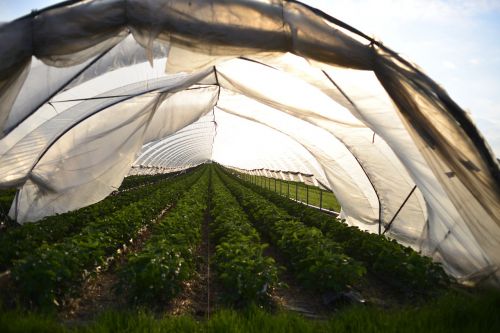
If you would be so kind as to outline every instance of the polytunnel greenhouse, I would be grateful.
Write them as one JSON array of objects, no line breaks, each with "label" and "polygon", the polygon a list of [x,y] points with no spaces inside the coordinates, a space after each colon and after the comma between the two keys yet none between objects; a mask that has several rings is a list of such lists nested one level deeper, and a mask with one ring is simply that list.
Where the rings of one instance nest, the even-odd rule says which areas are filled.
[{"label": "polytunnel greenhouse", "polygon": [[[223,321],[226,311],[238,311],[250,304],[292,311],[279,314],[286,331],[323,330],[329,325],[349,325],[344,317],[332,322],[314,321],[351,305],[384,308],[426,302],[446,293],[444,304],[481,302],[462,295],[500,286],[500,171],[496,156],[467,113],[437,84],[420,69],[388,47],[351,26],[315,8],[295,0],[88,0],[69,0],[0,25],[0,219],[0,288],[2,295],[0,326],[11,326],[17,317],[8,311],[55,311],[62,318],[84,317],[112,307],[151,306],[161,313],[189,315]],[[500,325],[485,313],[481,331]],[[194,320],[189,331],[218,328]],[[407,324],[387,317],[401,331]],[[256,309],[268,320],[278,320],[264,310]],[[497,311],[499,302],[497,297],[487,308]],[[418,310],[408,310],[407,317],[419,316]],[[306,322],[295,326],[296,314]]]}]

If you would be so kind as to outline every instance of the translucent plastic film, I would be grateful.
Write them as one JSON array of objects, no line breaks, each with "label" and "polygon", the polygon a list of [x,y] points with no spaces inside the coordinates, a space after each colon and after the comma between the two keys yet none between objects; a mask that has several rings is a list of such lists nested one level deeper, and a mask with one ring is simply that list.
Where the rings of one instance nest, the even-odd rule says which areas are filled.
[{"label": "translucent plastic film", "polygon": [[0,45],[10,45],[0,51],[0,187],[20,187],[10,215],[23,223],[99,201],[119,185],[126,174],[178,170],[212,160],[242,170],[281,178],[280,169],[290,175],[312,175],[334,192],[349,223],[372,232],[384,233],[443,262],[448,272],[461,279],[484,279],[500,285],[500,170],[488,144],[463,110],[428,76],[387,47],[326,14],[295,1],[263,0],[194,0],[190,1],[92,0],[42,11],[0,26]]}]

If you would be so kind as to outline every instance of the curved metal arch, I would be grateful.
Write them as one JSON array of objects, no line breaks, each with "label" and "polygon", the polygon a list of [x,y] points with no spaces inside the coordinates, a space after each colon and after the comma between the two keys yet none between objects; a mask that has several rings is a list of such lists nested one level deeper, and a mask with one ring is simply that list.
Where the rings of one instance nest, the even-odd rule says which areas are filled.
[{"label": "curved metal arch", "polygon": [[[154,164],[149,165],[152,166],[158,166],[175,163],[177,166],[178,160],[176,159],[181,159],[181,156],[194,155],[199,153],[205,155],[204,152],[208,150],[209,146],[205,145],[193,144],[188,146],[184,146],[181,150],[179,150],[170,154],[165,155]],[[209,153],[206,158],[210,158]]]},{"label": "curved metal arch", "polygon": [[186,150],[178,153],[171,159],[165,159],[158,165],[162,167],[181,167],[184,165],[189,164],[190,161],[195,160],[210,160],[208,152],[209,150],[206,146],[204,150],[200,150],[198,146],[196,149],[192,148]]},{"label": "curved metal arch", "polygon": [[[149,147],[146,151],[142,152],[140,157],[136,160],[135,164],[141,164],[148,163],[157,153],[162,147],[175,140],[188,136],[188,135],[179,136],[180,133],[184,134],[193,131],[197,130],[197,128],[191,128],[193,129],[186,130],[182,129],[181,132],[177,132],[170,135],[163,139],[158,140],[153,142],[153,145]],[[185,127],[189,127],[196,123],[194,123]],[[144,159],[140,162],[139,159]]]},{"label": "curved metal arch", "polygon": [[150,165],[160,165],[166,160],[171,160],[181,154],[189,150],[189,152],[203,149],[210,145],[210,140],[198,140],[194,139],[180,145],[171,146],[164,150],[161,155],[156,158],[154,164]]},{"label": "curved metal arch", "polygon": [[208,143],[210,146],[210,142],[200,141],[194,141],[193,139],[193,141],[178,147],[176,147],[173,149],[164,151],[161,156],[160,156],[156,159],[155,160],[154,164],[152,163],[151,165],[155,165],[160,164],[163,162],[162,161],[174,158],[180,154],[188,150],[193,151],[198,148],[202,149],[205,148]]},{"label": "curved metal arch", "polygon": [[164,154],[174,147],[182,146],[185,142],[186,143],[192,142],[196,140],[196,142],[201,142],[201,138],[202,139],[206,137],[211,137],[206,135],[201,134],[199,135],[194,135],[189,137],[184,140],[181,139],[183,138],[176,139],[178,140],[173,140],[166,144],[161,146],[161,148],[160,148],[154,152],[154,156],[150,157],[147,163],[150,165],[154,165],[157,161],[159,159],[161,159]]},{"label": "curved metal arch", "polygon": [[203,127],[195,127],[181,133],[177,132],[172,134],[165,138],[157,141],[154,147],[149,147],[148,151],[141,154],[154,155],[156,151],[167,145],[175,144],[175,143],[195,136],[198,137],[204,134],[211,133],[213,132],[213,127],[209,126]]},{"label": "curved metal arch", "polygon": [[142,164],[140,165],[145,165],[152,166],[157,165],[164,157],[169,155],[170,152],[176,151],[183,148],[184,147],[188,147],[191,145],[204,143],[207,140],[201,140],[199,136],[198,138],[188,139],[188,141],[185,141],[180,144],[169,145],[163,146],[160,152],[155,156],[154,160],[149,161],[147,164]]},{"label": "curved metal arch", "polygon": [[[198,122],[203,118],[201,118],[193,123],[192,123],[179,130],[164,137],[160,139],[158,139],[148,143],[149,145],[147,149],[150,150],[155,149],[170,140],[174,139],[178,137],[184,137],[188,135],[187,133],[189,133],[195,131],[200,131],[204,129],[204,128],[208,128],[210,126],[204,124],[207,124],[213,122],[211,121]],[[200,124],[205,126],[206,127],[201,126],[197,126]],[[146,151],[143,153],[147,153]]]}]

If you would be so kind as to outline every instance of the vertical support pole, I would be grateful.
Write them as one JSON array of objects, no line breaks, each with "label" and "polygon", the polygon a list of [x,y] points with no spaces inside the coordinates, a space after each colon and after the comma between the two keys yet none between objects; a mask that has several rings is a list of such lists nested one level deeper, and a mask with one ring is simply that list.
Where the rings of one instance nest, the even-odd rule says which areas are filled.
[{"label": "vertical support pole", "polygon": [[299,183],[295,182],[295,200],[298,201],[298,184]]},{"label": "vertical support pole", "polygon": [[[393,217],[387,225],[382,233],[383,234],[384,234],[391,228],[392,224],[411,196],[415,190],[417,186],[416,184],[412,189],[399,208]],[[381,230],[381,217],[379,220],[379,234]],[[379,208],[379,213],[381,216],[381,208]]]},{"label": "vertical support pole", "polygon": [[276,182],[277,182],[276,178],[274,178],[274,192],[277,192],[277,186]]},{"label": "vertical support pole", "polygon": [[306,185],[306,204],[309,205],[309,188],[306,183],[305,187]]},{"label": "vertical support pole", "polygon": [[319,188],[320,194],[320,202],[319,206],[320,208],[320,212],[322,209],[322,200],[323,194],[322,196],[323,191],[320,189]]},{"label": "vertical support pole", "polygon": [[290,196],[290,189],[289,182],[287,182],[287,198],[291,197]]},{"label": "vertical support pole", "polygon": [[282,195],[282,181],[281,180],[279,181],[280,185],[280,195]]}]

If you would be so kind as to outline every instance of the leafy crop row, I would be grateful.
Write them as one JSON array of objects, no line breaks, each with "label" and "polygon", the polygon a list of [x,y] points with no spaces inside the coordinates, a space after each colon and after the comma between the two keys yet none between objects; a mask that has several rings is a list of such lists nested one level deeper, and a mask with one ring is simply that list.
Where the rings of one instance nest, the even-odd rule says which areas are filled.
[{"label": "leafy crop row", "polygon": [[113,255],[145,226],[149,223],[166,207],[173,204],[182,192],[192,184],[199,176],[199,171],[189,176],[171,183],[164,183],[153,193],[141,200],[117,210],[112,214],[88,223],[78,234],[66,238],[59,243],[51,244],[44,244],[38,248],[36,252],[16,262],[12,269],[12,277],[15,283],[21,301],[33,306],[50,309],[61,302],[65,297],[78,292],[80,283],[84,280],[88,272],[106,263],[106,258]]},{"label": "leafy crop row", "polygon": [[131,189],[136,187],[155,183],[174,177],[180,173],[176,172],[174,173],[163,174],[147,175],[139,175],[129,176],[124,179],[118,190],[118,191],[122,191]]},{"label": "leafy crop row", "polygon": [[422,256],[414,250],[384,236],[365,232],[354,226],[350,226],[314,209],[285,198],[273,192],[245,182],[246,185],[306,224],[320,229],[329,238],[341,244],[347,254],[354,258],[363,262],[370,271],[392,286],[403,292],[420,294],[434,291],[448,285],[450,280],[440,265],[432,262],[431,258]]},{"label": "leafy crop row", "polygon": [[21,226],[11,227],[1,233],[0,238],[0,271],[8,269],[12,264],[14,260],[23,258],[30,254],[37,248],[43,244],[48,245],[74,235],[91,222],[97,219],[101,219],[129,205],[142,199],[151,193],[155,192],[165,184],[153,184],[121,193],[115,196],[110,196],[103,200],[93,205],[74,211],[58,215],[48,217],[36,223],[28,223]]},{"label": "leafy crop row", "polygon": [[188,280],[194,275],[196,266],[195,250],[201,239],[201,227],[207,207],[208,193],[208,175],[207,171],[189,191],[184,194],[167,216],[152,227],[152,235],[141,252],[129,256],[127,263],[122,269],[120,273],[121,278],[120,289],[125,290],[132,303],[140,304],[147,303],[153,304],[169,300],[182,290],[182,282]]},{"label": "leafy crop row", "polygon": [[211,214],[213,218],[211,225],[211,236],[217,245],[215,250],[214,263],[218,279],[225,288],[227,298],[230,302],[247,304],[260,301],[265,297],[272,286],[276,284],[278,280],[277,274],[278,270],[273,258],[263,256],[263,250],[268,244],[261,244],[259,236],[236,200],[222,183],[217,175],[212,177],[211,200]]},{"label": "leafy crop row", "polygon": [[308,227],[292,217],[282,209],[271,203],[267,200],[226,175],[221,174],[221,178],[262,232],[267,235],[270,239],[289,260],[296,273],[297,278],[307,287],[321,291],[334,290],[338,291],[355,282],[365,273],[365,267],[345,254],[339,244],[324,236],[320,230],[314,227]]}]

